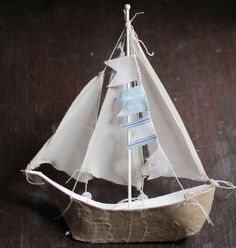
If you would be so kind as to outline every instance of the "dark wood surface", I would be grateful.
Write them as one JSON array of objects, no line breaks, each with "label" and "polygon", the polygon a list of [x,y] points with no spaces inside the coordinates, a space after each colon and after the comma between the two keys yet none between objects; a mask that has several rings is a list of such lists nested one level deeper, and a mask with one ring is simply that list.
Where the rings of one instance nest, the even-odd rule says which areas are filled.
[{"label": "dark wood surface", "polygon": [[[103,68],[103,61],[107,59],[123,27],[122,1],[0,1],[0,8],[0,160],[0,247],[8,248],[87,247],[111,247],[111,245],[93,245],[77,242],[64,235],[68,228],[62,219],[54,220],[58,213],[51,200],[40,188],[28,184],[19,171],[25,167],[47,139],[55,130],[69,105],[89,79]],[[174,102],[192,138],[209,177],[236,182],[236,42],[236,11],[232,1],[150,1],[131,1],[133,13],[137,11],[144,11],[145,15],[136,19],[134,23],[137,32],[149,49],[155,51],[155,56],[149,59]],[[175,243],[161,244],[148,244],[112,245],[112,247],[202,247],[206,248],[223,247],[231,248],[236,247],[236,194],[232,193],[226,200],[225,197],[229,192],[217,190],[211,216],[215,226],[205,225],[200,234],[192,238]]]}]

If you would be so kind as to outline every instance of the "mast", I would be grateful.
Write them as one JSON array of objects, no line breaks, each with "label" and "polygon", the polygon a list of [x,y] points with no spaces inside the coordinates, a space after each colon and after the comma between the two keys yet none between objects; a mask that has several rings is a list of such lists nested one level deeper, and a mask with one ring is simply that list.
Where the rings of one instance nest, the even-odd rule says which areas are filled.
[{"label": "mast", "polygon": [[[130,33],[129,35],[129,30],[128,26],[130,21],[130,10],[131,6],[129,4],[125,4],[124,9],[125,20],[126,34],[126,56],[129,56],[130,54],[130,46],[129,39]],[[128,150],[128,204],[129,210],[131,207],[132,194],[131,171],[131,167],[132,163],[131,158],[131,150]],[[127,141],[129,145],[129,143],[131,138],[130,133],[128,130],[128,135]],[[128,122],[132,121],[131,120],[130,116],[128,116]],[[127,87],[128,89],[131,87],[129,83]]]}]

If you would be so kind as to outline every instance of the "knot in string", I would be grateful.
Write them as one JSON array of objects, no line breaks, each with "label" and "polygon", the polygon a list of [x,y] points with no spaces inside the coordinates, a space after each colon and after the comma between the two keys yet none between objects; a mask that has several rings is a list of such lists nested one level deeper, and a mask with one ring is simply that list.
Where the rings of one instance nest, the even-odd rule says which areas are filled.
[{"label": "knot in string", "polygon": [[196,195],[194,192],[190,192],[188,191],[184,194],[185,200],[186,200],[184,204],[185,204],[189,201],[193,199]]},{"label": "knot in string", "polygon": [[236,189],[236,186],[232,183],[228,181],[218,180],[211,179],[209,180],[211,184],[212,185],[218,188],[227,189]]},{"label": "knot in string", "polygon": [[125,23],[125,27],[128,28],[131,26],[131,21],[129,21]]},{"label": "knot in string", "polygon": [[208,180],[210,181],[211,185],[216,187],[220,187],[220,185],[216,180],[212,179]]},{"label": "knot in string", "polygon": [[211,184],[211,185],[217,188],[225,189],[229,190],[233,190],[224,198],[226,199],[234,192],[232,191],[236,189],[236,186],[232,183],[228,181],[218,180],[211,179],[209,180]]},{"label": "knot in string", "polygon": [[147,200],[148,198],[148,196],[141,190],[140,189],[140,193],[138,197],[137,196],[137,200]]}]

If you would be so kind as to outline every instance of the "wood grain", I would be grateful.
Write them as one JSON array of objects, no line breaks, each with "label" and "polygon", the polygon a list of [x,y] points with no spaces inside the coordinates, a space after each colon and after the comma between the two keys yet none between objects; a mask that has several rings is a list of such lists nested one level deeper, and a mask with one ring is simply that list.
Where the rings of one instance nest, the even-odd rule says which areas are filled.
[{"label": "wood grain", "polygon": [[[123,27],[122,7],[125,1],[91,1],[49,1],[26,0],[22,1],[0,1],[0,111],[1,115],[0,128],[0,223],[0,247],[22,247],[26,248],[55,247],[87,247],[91,245],[76,242],[63,234],[68,230],[63,219],[54,220],[59,213],[48,196],[39,188],[28,184],[18,170],[25,167],[47,139],[55,130],[69,105],[89,79],[103,68],[103,61],[108,58]],[[213,178],[227,180],[236,183],[236,72],[236,20],[234,1],[183,1],[177,0],[155,1],[131,0],[132,12],[144,11],[146,15],[138,17],[133,23],[137,32],[149,49],[155,51],[155,56],[149,59],[174,102],[195,144],[208,175]],[[192,238],[175,243],[161,244],[140,244],[139,247],[202,247],[206,248],[221,247],[236,248],[236,214],[235,193],[224,199],[228,192],[217,190],[211,216],[215,227],[205,225],[201,233]],[[165,183],[154,182],[147,186],[151,196],[158,187],[174,189],[176,182]],[[128,245],[113,245],[113,247],[137,247],[136,243]],[[106,192],[109,198],[109,188],[103,188]],[[108,247],[105,245],[93,245],[93,247]]]}]

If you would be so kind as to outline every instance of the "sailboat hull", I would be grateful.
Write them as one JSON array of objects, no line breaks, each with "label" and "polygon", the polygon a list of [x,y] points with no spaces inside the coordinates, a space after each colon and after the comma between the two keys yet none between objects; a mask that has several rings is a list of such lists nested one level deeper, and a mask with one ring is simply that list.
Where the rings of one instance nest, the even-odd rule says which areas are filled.
[{"label": "sailboat hull", "polygon": [[[33,172],[28,174],[31,180],[38,183],[43,183],[40,186],[47,191],[62,213],[67,207],[71,200],[73,200],[70,206],[63,216],[69,228],[74,239],[92,243],[118,243],[141,242],[156,242],[175,241],[183,239],[199,232],[206,220],[206,216],[198,205],[194,204],[191,200],[174,203],[169,205],[140,209],[106,209],[94,206],[78,199],[72,198],[59,187],[57,187],[55,183],[51,183],[42,173]],[[207,215],[209,215],[212,205],[214,197],[215,187],[209,185],[209,189],[194,196],[195,202],[199,203]]]}]

